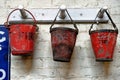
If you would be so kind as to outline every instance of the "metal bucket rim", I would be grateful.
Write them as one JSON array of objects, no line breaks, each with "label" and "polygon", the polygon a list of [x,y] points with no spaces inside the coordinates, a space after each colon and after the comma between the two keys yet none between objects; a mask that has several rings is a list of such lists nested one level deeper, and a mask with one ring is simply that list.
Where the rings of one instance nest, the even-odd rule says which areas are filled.
[{"label": "metal bucket rim", "polygon": [[116,32],[118,34],[117,30],[109,29],[102,29],[100,30],[94,30],[90,32],[90,34],[103,32],[112,32],[110,33]]},{"label": "metal bucket rim", "polygon": [[54,27],[56,28],[52,28],[50,31],[51,34],[52,31],[59,30],[69,30],[77,33],[75,34],[78,34],[78,31],[74,29],[65,27]]},{"label": "metal bucket rim", "polygon": [[[31,26],[31,27],[35,27],[36,30],[36,33],[39,30],[39,27],[37,25],[34,25],[34,24],[28,24],[28,23],[16,23],[16,24],[9,24],[9,25],[7,25],[7,26],[15,26],[15,25],[28,25],[29,28]],[[31,25],[29,26],[29,25]],[[9,29],[10,27],[8,29]],[[5,26],[6,26],[6,25]]]},{"label": "metal bucket rim", "polygon": [[113,61],[113,59],[109,59],[101,58],[97,58],[96,61],[99,62],[109,62]]},{"label": "metal bucket rim", "polygon": [[17,25],[31,25],[36,26],[38,25],[29,24],[23,23],[19,23],[17,24],[11,24],[8,26]]}]

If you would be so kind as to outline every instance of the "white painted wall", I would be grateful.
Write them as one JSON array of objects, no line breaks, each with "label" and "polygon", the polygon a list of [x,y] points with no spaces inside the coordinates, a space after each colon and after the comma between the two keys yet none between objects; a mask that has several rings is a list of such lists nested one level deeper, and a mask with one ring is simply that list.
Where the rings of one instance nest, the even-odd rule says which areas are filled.
[{"label": "white painted wall", "polygon": [[[114,55],[114,59],[113,62],[109,63],[104,63],[96,62],[95,59],[92,49],[88,32],[90,25],[91,24],[77,24],[78,28],[79,28],[79,32],[76,44],[73,55],[72,56],[71,62],[68,63],[58,62],[53,61],[53,58],[51,48],[50,36],[49,29],[50,25],[46,25],[40,24],[39,27],[38,37],[37,37],[35,46],[34,55],[33,57],[26,57],[12,56],[11,61],[11,80],[119,80],[120,78],[120,38],[119,34],[118,37]],[[120,29],[120,0],[1,0],[0,3],[0,23],[3,24],[6,20],[6,18],[9,12],[8,11],[9,9],[18,7],[18,5],[25,5],[23,6],[27,9],[34,8],[57,8],[61,5],[64,4],[69,8],[100,8],[104,6],[108,6],[109,10],[114,21],[119,29]],[[103,26],[108,28],[109,24],[107,24]]]}]

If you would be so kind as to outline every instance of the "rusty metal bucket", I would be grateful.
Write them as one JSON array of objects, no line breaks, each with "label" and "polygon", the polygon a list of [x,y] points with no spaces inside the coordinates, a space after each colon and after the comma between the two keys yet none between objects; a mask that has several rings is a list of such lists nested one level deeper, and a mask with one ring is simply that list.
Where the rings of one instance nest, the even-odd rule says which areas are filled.
[{"label": "rusty metal bucket", "polygon": [[53,58],[55,61],[68,62],[70,61],[73,50],[75,45],[76,39],[78,32],[78,30],[76,24],[74,23],[67,10],[66,11],[68,14],[70,18],[74,25],[74,27],[75,29],[64,27],[60,27],[52,28],[53,24],[54,26],[54,22],[55,22],[58,15],[58,13],[54,21],[53,22],[53,23],[50,28],[51,37],[51,41],[53,53]]},{"label": "rusty metal bucket", "polygon": [[[10,28],[9,32],[10,34],[10,39],[11,51],[13,55],[31,55],[32,51],[33,53],[34,47],[34,37],[36,30],[36,20],[32,13],[29,11],[25,9],[24,10],[30,14],[33,18],[34,22],[34,24],[35,25],[22,23],[18,24],[12,24],[6,27]],[[21,9],[16,9],[12,11],[8,16],[6,24],[8,25],[8,20],[10,16],[14,11],[19,10]]]},{"label": "rusty metal bucket", "polygon": [[93,49],[96,59],[96,61],[103,62],[108,62],[113,60],[113,56],[114,50],[116,43],[118,32],[118,30],[116,26],[112,20],[110,16],[106,10],[106,12],[108,16],[111,21],[114,28],[114,30],[112,29],[107,29],[95,30],[91,31],[91,30],[93,26],[93,23],[89,31],[90,36],[91,40],[91,42]]}]

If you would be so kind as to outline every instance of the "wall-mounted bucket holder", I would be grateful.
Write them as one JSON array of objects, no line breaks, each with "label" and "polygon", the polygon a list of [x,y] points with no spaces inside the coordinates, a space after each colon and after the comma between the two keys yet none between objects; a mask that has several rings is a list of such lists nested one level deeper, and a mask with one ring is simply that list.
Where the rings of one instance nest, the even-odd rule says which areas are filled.
[{"label": "wall-mounted bucket holder", "polygon": [[53,58],[55,61],[68,62],[70,61],[71,55],[72,55],[76,40],[77,35],[78,33],[78,29],[76,25],[69,14],[66,8],[65,12],[66,11],[71,21],[72,22],[75,29],[67,27],[58,27],[52,28],[55,23],[56,20],[59,13],[60,13],[60,9],[58,12],[50,28],[51,37],[51,41],[53,54]]},{"label": "wall-mounted bucket holder", "polygon": [[[89,32],[91,40],[92,47],[96,58],[96,61],[103,62],[108,62],[113,60],[113,56],[114,50],[116,43],[118,32],[118,30],[115,24],[107,11],[106,9],[105,12],[109,18],[114,28],[115,29],[106,29],[96,30],[92,30],[93,26],[93,23],[91,26]],[[96,22],[96,18],[99,16],[97,15],[95,19]]]},{"label": "wall-mounted bucket holder", "polygon": [[[69,8],[67,9],[68,11],[75,23],[93,23],[97,21],[94,20],[99,10],[100,9],[86,8]],[[48,8],[44,9],[29,9],[34,15],[35,18],[37,22],[37,24],[49,24],[53,23],[55,15],[56,15],[59,10],[58,8]],[[23,23],[34,23],[34,21],[30,19],[28,19],[32,17],[27,13],[23,10],[25,9],[20,9],[20,11],[17,11],[12,14],[9,21],[10,24]],[[65,6],[61,6],[60,9],[60,13],[58,18],[56,19],[55,24],[72,24],[72,23],[68,16],[66,16],[66,8]],[[96,20],[100,23],[106,23],[108,22],[108,18],[106,14],[104,12],[106,8],[102,8],[101,11],[99,18],[98,16]],[[11,13],[11,10],[10,11]]]},{"label": "wall-mounted bucket holder", "polygon": [[33,26],[32,24],[18,23],[20,24],[10,24],[9,26],[9,21],[8,23],[11,14],[16,11],[21,9],[16,9],[12,11],[11,11],[8,16],[6,24],[7,28],[10,28],[9,32],[10,40],[11,50],[13,55],[31,55],[32,51],[33,53],[34,47],[34,36],[36,32],[37,27],[36,23],[36,19],[35,18],[31,12],[25,9],[23,10],[27,12],[32,16],[34,22]]},{"label": "wall-mounted bucket holder", "polygon": [[[66,7],[63,7],[59,9],[50,9],[52,8],[46,9],[31,9],[31,12],[27,11],[29,10],[21,9],[17,9],[18,11],[15,10],[12,11],[9,15],[9,16],[7,17],[11,19],[9,20],[10,36],[10,40],[12,52],[15,55],[22,55],[26,53],[30,53],[33,51],[33,47],[34,43],[33,36],[35,33],[36,28],[36,24],[41,24],[39,23],[46,24],[52,24],[51,26],[52,26],[59,23],[62,24],[67,24],[71,23],[74,25],[75,29],[67,28],[63,27],[53,28],[51,27],[50,29],[51,34],[51,38],[54,60],[59,61],[70,61],[71,54],[74,47],[78,30],[75,23],[93,23],[97,22],[102,23],[106,23],[110,19],[112,23],[115,30],[110,29],[98,30],[91,31],[93,24],[92,25],[89,32],[90,34],[92,44],[93,48],[96,58],[97,61],[112,61],[112,58],[118,32],[118,30],[116,26],[113,22],[110,16],[107,11],[107,8],[97,9],[82,9],[76,8],[70,9],[72,8],[66,9]],[[60,57],[62,53],[66,53],[63,55],[67,57],[66,58],[62,58]],[[62,45],[58,47],[54,47],[59,44]],[[34,20],[31,20],[31,15]],[[18,13],[19,10],[22,16],[20,16],[19,11]],[[30,13],[32,12],[34,15],[34,16]],[[23,46],[23,44],[26,44],[26,46]],[[8,24],[8,19],[7,20],[7,26]],[[30,25],[31,23],[35,25]],[[21,39],[21,36],[25,36],[23,37]],[[57,54],[55,53],[61,53],[59,54],[55,55]],[[66,49],[67,50],[62,50],[62,49]],[[57,13],[57,16],[55,17],[55,16]],[[12,13],[11,17],[10,15]],[[65,15],[68,14],[68,16]],[[67,54],[68,52],[69,54],[69,55]],[[58,16],[59,14],[59,17],[57,17]],[[68,44],[71,43],[73,44]],[[18,50],[21,49],[20,51]],[[97,14],[97,18],[96,16]],[[55,18],[54,20],[54,16]],[[16,39],[17,37],[17,41]],[[29,43],[29,47],[28,45]],[[67,44],[67,48],[66,46]],[[102,48],[101,46],[102,44]],[[30,28],[31,27],[33,28]],[[102,36],[104,37],[101,37]],[[109,39],[111,40],[108,40]],[[103,44],[104,43],[106,44]],[[96,47],[97,46],[99,47]],[[16,50],[18,51],[15,51]],[[59,57],[61,58],[58,58]]]}]

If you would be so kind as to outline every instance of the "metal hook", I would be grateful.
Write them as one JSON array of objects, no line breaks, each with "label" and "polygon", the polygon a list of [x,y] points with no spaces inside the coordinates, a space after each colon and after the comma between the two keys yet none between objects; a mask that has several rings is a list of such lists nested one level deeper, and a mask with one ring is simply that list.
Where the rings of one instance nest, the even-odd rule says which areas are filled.
[{"label": "metal hook", "polygon": [[102,8],[101,9],[98,15],[99,18],[103,18],[104,17],[104,13],[108,8],[106,6]]},{"label": "metal hook", "polygon": [[66,6],[65,5],[61,5],[60,8],[60,13],[59,17],[62,19],[65,19],[66,15],[65,10],[66,10]]},{"label": "metal hook", "polygon": [[24,19],[28,18],[27,17],[27,15],[22,5],[18,5],[20,6],[18,7],[20,10],[20,12],[22,16],[20,16]]}]

